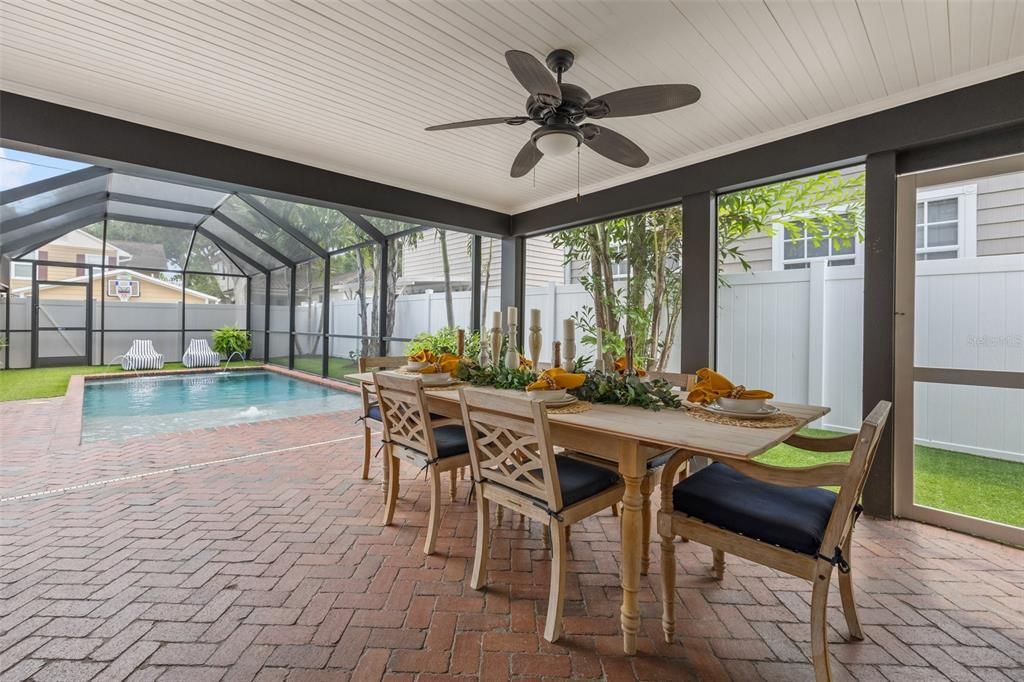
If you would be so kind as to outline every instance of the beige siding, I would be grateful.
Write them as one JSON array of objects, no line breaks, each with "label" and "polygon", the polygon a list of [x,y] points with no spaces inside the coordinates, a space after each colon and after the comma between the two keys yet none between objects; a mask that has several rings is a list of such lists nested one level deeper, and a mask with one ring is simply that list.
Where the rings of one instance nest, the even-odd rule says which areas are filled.
[{"label": "beige siding", "polygon": [[985,256],[1024,253],[1024,172],[990,178],[980,179],[977,184],[977,256]]},{"label": "beige siding", "polygon": [[[526,287],[545,286],[549,281],[564,282],[564,270],[562,264],[562,251],[553,247],[549,237],[544,236],[526,240]],[[440,243],[433,233],[427,233],[414,248],[406,247],[404,255],[404,268],[402,281],[406,283],[421,282],[442,282],[443,278]],[[470,284],[472,261],[469,246],[472,236],[464,233],[448,232],[448,251],[452,283]],[[495,243],[496,249],[492,275],[492,289],[499,287],[498,268],[500,261],[500,244]]]}]

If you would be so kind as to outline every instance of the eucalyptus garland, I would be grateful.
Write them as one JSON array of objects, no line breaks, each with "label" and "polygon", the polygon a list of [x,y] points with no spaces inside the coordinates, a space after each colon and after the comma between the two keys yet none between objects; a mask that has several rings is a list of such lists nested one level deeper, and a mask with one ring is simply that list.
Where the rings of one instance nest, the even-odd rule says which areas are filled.
[{"label": "eucalyptus garland", "polygon": [[[681,401],[669,382],[659,379],[646,380],[636,376],[624,376],[617,373],[608,373],[591,370],[586,372],[586,380],[582,386],[570,392],[580,399],[588,402],[634,406],[654,411],[666,408],[681,408]],[[463,361],[456,373],[456,378],[478,386],[487,386],[502,389],[523,390],[537,379],[537,373],[530,369],[522,368],[509,369],[503,366],[480,367],[472,363]],[[581,372],[585,359],[578,358],[575,363]]]},{"label": "eucalyptus garland", "polygon": [[592,369],[586,373],[586,379],[583,385],[572,392],[580,399],[595,403],[600,403],[635,406],[654,411],[664,408],[681,408],[681,402],[678,394],[674,392],[670,383],[661,379],[646,379],[636,376],[626,376],[616,373],[600,372]]}]

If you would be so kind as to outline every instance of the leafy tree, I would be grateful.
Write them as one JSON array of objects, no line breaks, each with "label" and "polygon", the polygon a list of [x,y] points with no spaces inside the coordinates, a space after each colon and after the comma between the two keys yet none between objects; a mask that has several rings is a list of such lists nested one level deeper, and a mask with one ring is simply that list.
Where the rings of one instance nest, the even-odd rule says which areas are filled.
[{"label": "leafy tree", "polygon": [[[681,252],[684,227],[680,207],[676,206],[562,231],[552,237],[554,245],[563,249],[565,266],[587,268],[579,280],[592,298],[592,305],[584,306],[574,317],[583,331],[582,343],[593,344],[600,329],[606,365],[624,352],[624,336],[634,335],[636,361],[649,369],[665,370],[681,314]],[[742,240],[756,234],[771,235],[780,228],[793,237],[802,237],[805,231],[815,246],[829,238],[838,246],[848,246],[863,235],[863,173],[845,177],[837,171],[751,188],[718,196],[718,271],[720,284],[728,286],[722,275],[724,264],[735,261],[748,271],[751,266],[742,253]],[[625,277],[615,280],[614,267],[625,263]]]}]

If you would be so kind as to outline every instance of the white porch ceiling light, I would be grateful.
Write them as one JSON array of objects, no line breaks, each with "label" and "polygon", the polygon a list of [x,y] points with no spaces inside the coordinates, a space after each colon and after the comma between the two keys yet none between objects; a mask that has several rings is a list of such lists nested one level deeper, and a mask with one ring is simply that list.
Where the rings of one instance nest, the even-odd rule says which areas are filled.
[{"label": "white porch ceiling light", "polygon": [[582,141],[582,133],[574,126],[561,124],[548,124],[535,131],[533,135],[533,142],[539,152],[546,156],[564,156],[576,150]]}]

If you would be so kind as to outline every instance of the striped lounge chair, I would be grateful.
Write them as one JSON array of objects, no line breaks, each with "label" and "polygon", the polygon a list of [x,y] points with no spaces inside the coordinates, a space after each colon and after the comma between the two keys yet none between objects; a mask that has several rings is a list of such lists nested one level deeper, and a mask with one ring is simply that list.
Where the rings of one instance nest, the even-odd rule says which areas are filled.
[{"label": "striped lounge chair", "polygon": [[220,354],[211,349],[206,339],[192,339],[187,350],[183,356],[183,363],[187,368],[204,367],[215,367],[219,365],[220,359]]},{"label": "striped lounge chair", "polygon": [[156,351],[151,340],[145,339],[141,340],[134,340],[131,347],[123,356],[121,365],[124,370],[139,370],[162,369],[164,365],[164,357]]}]

